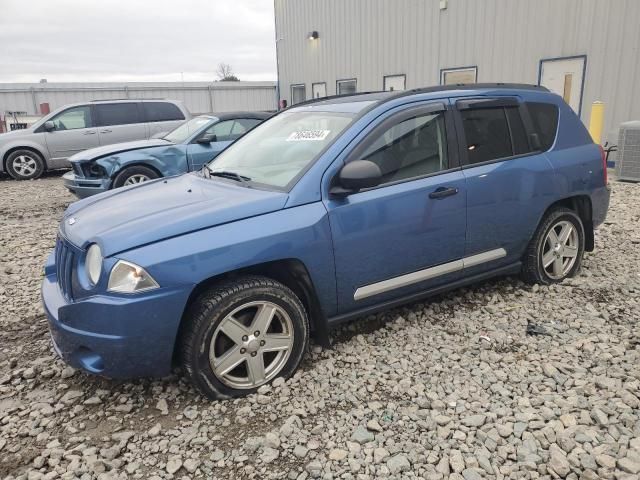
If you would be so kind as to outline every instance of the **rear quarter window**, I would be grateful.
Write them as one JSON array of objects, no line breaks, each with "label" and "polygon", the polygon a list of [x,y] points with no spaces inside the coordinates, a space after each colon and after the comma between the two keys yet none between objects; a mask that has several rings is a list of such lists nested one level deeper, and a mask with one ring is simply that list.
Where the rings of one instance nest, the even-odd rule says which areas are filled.
[{"label": "rear quarter window", "polygon": [[558,107],[552,104],[535,102],[526,102],[527,107],[532,121],[534,131],[538,134],[542,149],[546,151],[551,148],[555,141],[558,125],[559,112]]}]

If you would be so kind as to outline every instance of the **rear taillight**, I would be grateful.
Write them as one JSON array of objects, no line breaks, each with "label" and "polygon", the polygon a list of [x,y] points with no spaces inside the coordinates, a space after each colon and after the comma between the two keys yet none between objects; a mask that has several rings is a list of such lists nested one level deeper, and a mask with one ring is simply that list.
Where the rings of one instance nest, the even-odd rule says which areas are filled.
[{"label": "rear taillight", "polygon": [[605,151],[602,145],[598,145],[598,146],[600,150],[603,168],[603,177],[605,186],[608,185],[608,178],[607,163]]}]

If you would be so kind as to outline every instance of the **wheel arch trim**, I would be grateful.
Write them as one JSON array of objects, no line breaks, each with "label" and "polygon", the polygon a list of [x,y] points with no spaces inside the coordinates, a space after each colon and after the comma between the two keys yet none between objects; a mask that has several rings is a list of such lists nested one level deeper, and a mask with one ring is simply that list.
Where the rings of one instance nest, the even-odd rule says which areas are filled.
[{"label": "wheel arch trim", "polygon": [[296,258],[285,258],[243,267],[239,269],[217,274],[195,284],[185,304],[175,341],[173,355],[175,363],[177,357],[179,342],[183,327],[186,323],[186,315],[190,305],[204,292],[223,281],[246,276],[263,276],[279,282],[292,290],[303,304],[309,317],[309,324],[310,330],[317,342],[325,346],[329,346],[329,327],[326,315],[323,310],[310,274],[304,262]]},{"label": "wheel arch trim", "polygon": [[20,144],[11,146],[5,150],[2,156],[1,171],[7,172],[7,167],[8,157],[13,153],[20,150],[28,150],[33,152],[39,155],[42,160],[44,164],[44,169],[48,170],[47,157],[38,146],[30,144]]}]

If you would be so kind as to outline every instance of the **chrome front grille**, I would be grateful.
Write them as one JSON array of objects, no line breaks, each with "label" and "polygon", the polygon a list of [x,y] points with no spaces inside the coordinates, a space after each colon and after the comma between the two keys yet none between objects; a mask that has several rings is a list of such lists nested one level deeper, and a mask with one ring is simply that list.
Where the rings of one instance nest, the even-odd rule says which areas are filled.
[{"label": "chrome front grille", "polygon": [[76,253],[72,246],[62,237],[59,235],[56,241],[55,256],[55,260],[57,280],[59,287],[64,297],[68,300],[73,300],[73,295],[72,283],[73,277],[73,270],[76,258]]}]

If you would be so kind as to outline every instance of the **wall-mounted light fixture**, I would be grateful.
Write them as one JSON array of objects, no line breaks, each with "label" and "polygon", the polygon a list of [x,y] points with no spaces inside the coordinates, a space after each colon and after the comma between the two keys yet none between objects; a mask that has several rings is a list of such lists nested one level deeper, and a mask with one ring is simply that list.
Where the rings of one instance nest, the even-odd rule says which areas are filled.
[{"label": "wall-mounted light fixture", "polygon": [[313,31],[308,34],[308,39],[311,40],[317,40],[319,37],[318,31]]}]

